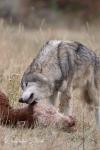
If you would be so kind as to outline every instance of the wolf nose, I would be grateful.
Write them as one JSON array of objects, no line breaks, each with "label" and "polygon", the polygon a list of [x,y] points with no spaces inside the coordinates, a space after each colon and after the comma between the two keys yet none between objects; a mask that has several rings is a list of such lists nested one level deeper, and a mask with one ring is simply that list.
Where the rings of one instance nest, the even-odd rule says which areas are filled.
[{"label": "wolf nose", "polygon": [[21,98],[19,98],[19,102],[22,103],[23,103],[23,99]]}]

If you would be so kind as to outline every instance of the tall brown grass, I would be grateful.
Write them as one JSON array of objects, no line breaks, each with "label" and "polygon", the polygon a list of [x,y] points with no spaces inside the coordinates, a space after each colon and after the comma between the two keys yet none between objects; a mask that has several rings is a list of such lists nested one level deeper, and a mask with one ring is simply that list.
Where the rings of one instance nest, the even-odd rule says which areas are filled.
[{"label": "tall brown grass", "polygon": [[[70,30],[66,27],[62,28],[56,28],[50,27],[46,29],[42,28],[29,30],[24,29],[24,27],[20,25],[17,27],[11,27],[7,25],[2,21],[0,21],[0,89],[6,92],[12,101],[11,102],[14,107],[21,104],[18,103],[18,99],[20,95],[21,91],[20,84],[21,77],[23,73],[26,68],[30,63],[37,53],[45,41],[51,39],[74,40],[79,41],[86,45],[91,49],[95,50],[99,55],[100,45],[100,32],[98,27],[88,25],[80,27],[79,30],[73,30],[75,29]],[[97,142],[97,134],[95,128],[95,121],[94,112],[88,112],[87,108],[84,104],[80,103],[80,95],[79,91],[75,91],[74,96],[74,105],[75,113],[77,120],[76,130],[70,133],[50,128],[50,127],[46,128],[38,127],[34,129],[13,128],[0,126],[0,150],[5,150],[9,149],[18,150],[28,150],[26,149],[35,150],[83,150],[81,149],[90,150],[95,150],[99,148]],[[98,131],[98,137],[100,134]]]}]

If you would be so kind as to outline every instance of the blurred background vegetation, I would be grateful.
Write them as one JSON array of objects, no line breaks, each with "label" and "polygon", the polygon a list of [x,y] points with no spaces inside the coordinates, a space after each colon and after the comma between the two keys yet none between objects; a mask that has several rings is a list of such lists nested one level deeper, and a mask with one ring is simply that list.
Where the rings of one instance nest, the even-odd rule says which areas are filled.
[{"label": "blurred background vegetation", "polygon": [[[8,96],[12,105],[16,108],[16,106],[22,107],[22,104],[19,104],[18,100],[22,92],[21,89],[20,83],[22,76],[28,65],[32,62],[33,58],[37,55],[38,51],[43,45],[47,41],[52,39],[69,40],[78,41],[82,43],[100,55],[100,29],[99,25],[100,21],[100,8],[100,0],[0,0],[0,63],[0,89],[5,92]],[[0,150],[50,150],[83,150],[81,149],[90,150],[100,150],[100,134],[98,130],[96,132],[95,122],[95,118],[94,111],[89,112],[87,108],[84,104],[84,100],[82,104],[80,99],[82,99],[80,91],[73,91],[76,93],[73,93],[75,114],[76,120],[76,126],[74,131],[70,133],[56,130],[49,127],[44,129],[40,127],[32,129],[15,128],[11,128],[0,126]]]},{"label": "blurred background vegetation", "polygon": [[70,27],[75,26],[88,22],[93,22],[93,23],[98,21],[100,17],[100,0],[0,0],[0,17],[6,20],[7,22],[12,23],[21,23],[29,27],[37,27],[44,24],[51,25],[49,24],[55,25],[56,22],[56,26],[65,25],[67,24]]}]

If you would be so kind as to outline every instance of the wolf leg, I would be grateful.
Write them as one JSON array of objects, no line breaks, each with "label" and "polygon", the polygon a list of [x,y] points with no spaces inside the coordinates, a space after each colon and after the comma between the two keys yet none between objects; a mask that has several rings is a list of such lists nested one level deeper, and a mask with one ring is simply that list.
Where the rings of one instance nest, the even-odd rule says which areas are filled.
[{"label": "wolf leg", "polygon": [[96,124],[98,129],[99,128],[100,130],[100,91],[97,87],[96,89],[95,85],[93,81],[90,83],[88,83],[88,89],[87,87],[88,91],[88,94],[92,103],[94,104],[95,110]]},{"label": "wolf leg", "polygon": [[74,116],[73,115],[73,94],[72,93],[67,95],[66,96],[66,92],[64,93],[65,92],[61,93],[60,101],[59,110],[61,112],[65,114],[66,115]]},{"label": "wolf leg", "polygon": [[95,114],[96,118],[97,128],[99,128],[100,130],[100,104],[99,106],[95,106]]}]

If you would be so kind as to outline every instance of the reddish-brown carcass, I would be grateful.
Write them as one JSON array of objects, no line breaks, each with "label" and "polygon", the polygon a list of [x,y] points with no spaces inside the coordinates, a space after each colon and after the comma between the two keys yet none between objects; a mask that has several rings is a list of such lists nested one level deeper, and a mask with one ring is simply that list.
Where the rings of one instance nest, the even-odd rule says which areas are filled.
[{"label": "reddish-brown carcass", "polygon": [[10,106],[8,97],[3,93],[0,90],[0,118],[1,124],[6,125],[10,124],[11,125],[16,125],[20,122],[23,121],[28,127],[33,126],[37,122],[39,125],[46,126],[50,125],[61,128],[65,128],[63,129],[70,127],[74,125],[74,119],[69,116],[64,116],[60,113],[52,106],[47,105],[39,103],[35,103],[22,108],[14,109]]}]

